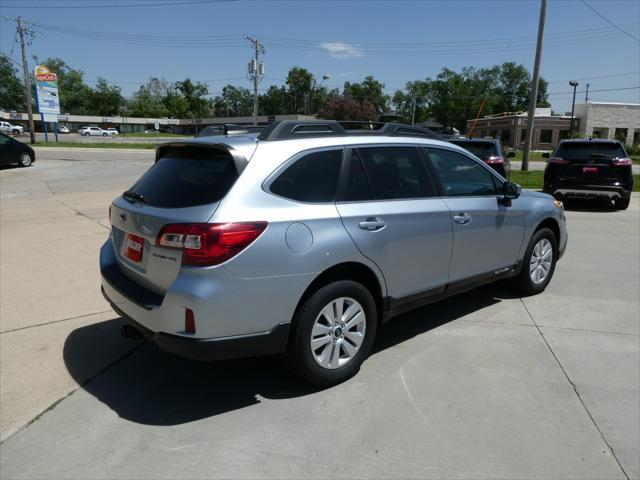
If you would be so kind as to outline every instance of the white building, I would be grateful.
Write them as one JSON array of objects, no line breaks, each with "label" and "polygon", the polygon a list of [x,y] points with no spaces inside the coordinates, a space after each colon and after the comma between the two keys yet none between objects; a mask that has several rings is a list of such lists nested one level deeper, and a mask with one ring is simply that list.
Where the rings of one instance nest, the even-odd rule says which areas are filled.
[{"label": "white building", "polygon": [[575,117],[579,118],[579,132],[589,136],[593,135],[599,138],[617,139],[628,145],[640,143],[640,103],[591,102],[575,105]]}]

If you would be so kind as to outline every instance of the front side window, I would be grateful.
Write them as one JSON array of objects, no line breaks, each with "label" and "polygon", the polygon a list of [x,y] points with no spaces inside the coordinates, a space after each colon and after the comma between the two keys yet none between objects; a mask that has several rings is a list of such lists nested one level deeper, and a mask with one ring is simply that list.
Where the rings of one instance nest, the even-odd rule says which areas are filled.
[{"label": "front side window", "polygon": [[468,157],[453,151],[442,149],[437,149],[430,148],[427,152],[440,180],[445,196],[492,196],[497,194],[496,186],[493,175],[479,163]]},{"label": "front side window", "polygon": [[377,200],[386,200],[430,197],[434,195],[434,191],[426,170],[424,160],[417,148],[413,147],[367,147],[354,150],[350,164],[349,176],[345,193],[345,201],[351,201],[372,199]]},{"label": "front side window", "polygon": [[270,187],[270,191],[277,195],[297,201],[309,203],[319,203],[334,202],[342,158],[342,149],[314,152],[304,156],[296,161],[277,177]]}]

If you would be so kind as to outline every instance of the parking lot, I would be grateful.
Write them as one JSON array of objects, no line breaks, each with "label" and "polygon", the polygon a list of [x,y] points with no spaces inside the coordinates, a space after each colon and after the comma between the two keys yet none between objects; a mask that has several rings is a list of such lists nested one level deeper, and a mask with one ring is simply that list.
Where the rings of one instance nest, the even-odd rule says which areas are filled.
[{"label": "parking lot", "polygon": [[203,364],[179,359],[143,342],[122,339],[117,332],[122,322],[100,295],[98,251],[109,232],[107,214],[110,201],[130,185],[153,162],[153,150],[123,150],[40,148],[36,164],[29,169],[7,168],[0,170],[0,423],[0,477],[5,478],[363,478],[639,478],[640,472],[640,197],[635,193],[629,211],[612,211],[592,203],[571,204],[568,213],[569,245],[548,289],[541,295],[520,299],[505,284],[484,287],[393,319],[379,330],[374,352],[352,380],[325,390],[308,387],[285,371],[276,357]]}]

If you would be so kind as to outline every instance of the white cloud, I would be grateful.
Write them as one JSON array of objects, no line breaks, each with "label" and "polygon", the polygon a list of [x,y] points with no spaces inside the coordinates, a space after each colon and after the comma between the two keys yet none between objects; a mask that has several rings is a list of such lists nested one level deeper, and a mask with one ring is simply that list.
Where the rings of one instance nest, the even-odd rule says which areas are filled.
[{"label": "white cloud", "polygon": [[359,49],[356,46],[341,42],[326,42],[319,45],[326,50],[332,57],[337,58],[343,59],[354,58],[358,58],[364,56],[363,52]]}]

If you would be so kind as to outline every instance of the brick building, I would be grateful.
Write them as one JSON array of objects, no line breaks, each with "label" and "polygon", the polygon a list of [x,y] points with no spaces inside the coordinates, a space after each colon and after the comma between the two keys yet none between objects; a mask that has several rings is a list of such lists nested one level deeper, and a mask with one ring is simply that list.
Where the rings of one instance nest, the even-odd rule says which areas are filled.
[{"label": "brick building", "polygon": [[[588,136],[592,135],[601,138],[617,139],[628,145],[640,143],[640,104],[603,102],[589,102],[585,104],[577,104],[575,107],[573,131],[581,133]],[[478,119],[472,134],[473,137],[489,137],[500,138],[504,146],[520,149],[524,148],[524,140],[527,124],[527,116],[526,112],[495,115]],[[537,108],[536,110],[532,143],[532,149],[541,150],[551,150],[561,140],[569,137],[571,119],[569,115],[552,115],[551,108]],[[474,120],[467,120],[467,132],[471,130]]]}]

